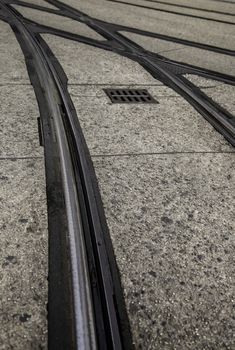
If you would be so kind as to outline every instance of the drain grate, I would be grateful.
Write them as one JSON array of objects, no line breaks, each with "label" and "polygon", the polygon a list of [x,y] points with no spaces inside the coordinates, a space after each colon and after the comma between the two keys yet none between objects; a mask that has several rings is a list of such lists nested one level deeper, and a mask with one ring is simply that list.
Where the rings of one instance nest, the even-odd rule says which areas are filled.
[{"label": "drain grate", "polygon": [[113,103],[158,103],[149,93],[146,89],[104,89],[105,92]]}]

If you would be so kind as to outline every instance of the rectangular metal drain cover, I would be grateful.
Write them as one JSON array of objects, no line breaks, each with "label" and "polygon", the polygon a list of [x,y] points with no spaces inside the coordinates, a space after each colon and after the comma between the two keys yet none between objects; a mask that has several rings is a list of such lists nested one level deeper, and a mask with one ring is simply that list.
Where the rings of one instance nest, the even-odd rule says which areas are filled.
[{"label": "rectangular metal drain cover", "polygon": [[104,89],[105,92],[113,103],[158,103],[149,93],[146,89]]}]

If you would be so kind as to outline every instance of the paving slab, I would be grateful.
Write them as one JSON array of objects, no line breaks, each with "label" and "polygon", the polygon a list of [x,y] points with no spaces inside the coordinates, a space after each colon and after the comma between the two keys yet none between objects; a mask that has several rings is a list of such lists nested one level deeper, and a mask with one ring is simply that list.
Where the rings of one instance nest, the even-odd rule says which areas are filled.
[{"label": "paving slab", "polygon": [[44,164],[43,159],[32,160],[7,159],[9,160],[0,160],[0,182],[1,186],[0,201],[0,209],[1,213],[0,222],[0,311],[0,349],[4,350],[13,349],[19,350],[26,349],[47,349],[47,313],[46,309],[47,297],[47,219],[45,189]]},{"label": "paving slab", "polygon": [[0,59],[1,63],[0,68],[0,84],[29,84],[28,76],[23,54],[20,47],[10,26],[4,22],[0,21]]},{"label": "paving slab", "polygon": [[235,349],[235,326],[233,309],[235,297],[234,266],[235,226],[233,209],[234,197],[232,190],[235,184],[234,172],[235,158],[234,154],[208,154],[195,154],[113,157],[93,157],[109,227],[125,293],[125,297],[136,349],[177,349],[199,349]]},{"label": "paving slab", "polygon": [[[214,128],[181,97],[176,97],[173,91],[169,88],[146,86],[155,99],[159,101],[159,104],[112,104],[102,91],[104,87],[100,87],[100,92],[104,96],[94,97],[90,98],[91,94],[88,91],[88,86],[82,93],[82,87],[78,91],[76,86],[70,86],[70,92],[87,142],[92,155],[99,154],[119,154],[140,153],[196,151],[232,151],[234,150]],[[90,91],[93,91],[94,87],[89,87]],[[87,97],[83,96],[87,93]]]},{"label": "paving slab", "polygon": [[98,40],[104,40],[104,38],[100,35],[94,31],[85,24],[65,17],[50,13],[16,5],[13,7],[25,17],[37,23],[47,26],[66,31]]},{"label": "paving slab", "polygon": [[[103,0],[96,1],[92,0],[85,0],[78,2],[75,0],[69,0],[68,4],[77,8],[93,17],[109,22],[163,34],[185,39],[222,47],[222,48],[235,49],[234,32],[234,27],[235,26],[221,23],[211,22],[204,20],[180,16],[167,13],[129,6],[118,3],[115,3]],[[128,16],[123,14],[128,13]]]},{"label": "paving slab", "polygon": [[39,117],[39,113],[35,96],[33,89],[30,85],[17,86],[13,85],[0,86],[1,113],[0,118],[0,157],[43,157],[43,149],[39,144],[38,126],[37,119]]},{"label": "paving slab", "polygon": [[114,53],[69,40],[57,37],[53,35],[46,34],[42,36],[50,47],[62,66],[69,80],[69,84],[134,84],[138,83],[145,84],[156,84],[156,80],[137,63],[129,59]]}]

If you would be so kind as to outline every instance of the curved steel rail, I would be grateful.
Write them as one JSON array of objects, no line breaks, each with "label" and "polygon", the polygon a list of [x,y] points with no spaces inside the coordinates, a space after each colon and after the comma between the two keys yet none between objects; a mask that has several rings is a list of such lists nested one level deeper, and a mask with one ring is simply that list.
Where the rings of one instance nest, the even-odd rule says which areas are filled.
[{"label": "curved steel rail", "polygon": [[36,94],[40,110],[43,141],[45,151],[48,205],[49,239],[49,312],[48,318],[49,328],[49,349],[68,349],[91,350],[100,349],[105,350],[131,348],[131,338],[121,290],[121,286],[117,269],[107,228],[93,168],[75,110],[66,88],[67,83],[65,75],[60,75],[49,59],[38,38],[29,31],[22,18],[16,11],[0,0],[1,12],[1,17],[10,24],[15,33],[24,53],[30,78]]}]

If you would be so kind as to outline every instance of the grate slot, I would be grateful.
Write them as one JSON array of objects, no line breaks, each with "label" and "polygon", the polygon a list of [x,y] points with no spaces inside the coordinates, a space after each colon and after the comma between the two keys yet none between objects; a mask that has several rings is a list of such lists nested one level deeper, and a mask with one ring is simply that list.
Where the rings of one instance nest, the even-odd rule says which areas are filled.
[{"label": "grate slot", "polygon": [[149,93],[146,89],[104,89],[104,91],[110,99],[112,103],[158,103]]}]

